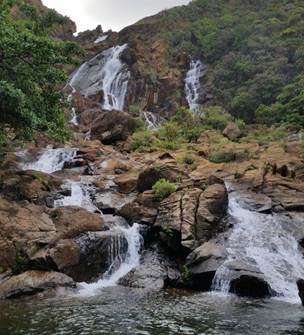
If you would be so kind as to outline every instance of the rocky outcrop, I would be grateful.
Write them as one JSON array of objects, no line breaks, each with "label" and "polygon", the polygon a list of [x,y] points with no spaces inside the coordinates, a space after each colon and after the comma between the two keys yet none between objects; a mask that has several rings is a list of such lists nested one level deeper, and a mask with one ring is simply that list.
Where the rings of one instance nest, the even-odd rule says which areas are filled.
[{"label": "rocky outcrop", "polygon": [[208,187],[205,191],[195,188],[174,193],[160,204],[159,211],[155,225],[155,227],[159,227],[160,231],[160,235],[165,244],[171,249],[176,252],[188,252],[194,249],[201,244],[209,240],[217,233],[223,229],[222,224],[222,219],[226,213],[228,202],[227,190],[223,184],[215,184]]},{"label": "rocky outcrop", "polygon": [[58,209],[49,213],[44,211],[43,207],[32,204],[19,204],[4,199],[0,199],[0,266],[4,268],[11,268],[18,272],[28,268],[33,268],[56,269],[56,256],[53,260],[52,258],[54,248],[62,248],[69,259],[67,262],[75,263],[75,256],[73,243],[64,240],[73,239],[86,232],[91,231],[101,231],[103,228],[103,222],[99,215],[90,213],[83,209],[79,208],[66,208]]},{"label": "rocky outcrop", "polygon": [[6,198],[10,200],[17,201],[25,200],[33,203],[42,205],[44,204],[48,204],[51,202],[52,194],[58,189],[62,182],[60,178],[36,171],[26,171],[10,172],[6,172],[0,173],[0,191]]},{"label": "rocky outcrop", "polygon": [[0,299],[4,299],[15,298],[26,295],[32,295],[50,289],[61,287],[75,287],[74,281],[69,277],[64,274],[56,272],[30,271],[28,271],[19,275],[11,277],[0,282]]},{"label": "rocky outcrop", "polygon": [[100,113],[99,117],[95,120],[91,130],[92,139],[99,139],[102,143],[107,144],[112,144],[118,141],[123,141],[127,139],[129,135],[133,133],[135,129],[136,125],[135,121],[128,113],[117,111],[112,111],[110,112],[104,112]]},{"label": "rocky outcrop", "polygon": [[170,258],[158,247],[153,246],[144,251],[141,257],[140,265],[121,280],[120,284],[130,287],[141,288],[149,290],[160,290],[167,287],[168,282],[176,282],[180,276],[177,264]]},{"label": "rocky outcrop", "polygon": [[165,179],[171,182],[175,183],[180,182],[188,177],[186,173],[181,170],[176,164],[164,164],[160,165],[156,165],[148,168],[144,170],[139,174],[137,184],[137,188],[140,193],[145,192],[143,191],[151,190],[153,186],[157,181],[161,179]]},{"label": "rocky outcrop", "polygon": [[224,262],[227,256],[227,253],[224,246],[214,241],[210,241],[203,244],[197,248],[190,254],[188,256],[186,260],[186,267],[188,272],[188,276],[183,284],[192,288],[193,289],[201,291],[210,291],[215,274],[218,269]]}]

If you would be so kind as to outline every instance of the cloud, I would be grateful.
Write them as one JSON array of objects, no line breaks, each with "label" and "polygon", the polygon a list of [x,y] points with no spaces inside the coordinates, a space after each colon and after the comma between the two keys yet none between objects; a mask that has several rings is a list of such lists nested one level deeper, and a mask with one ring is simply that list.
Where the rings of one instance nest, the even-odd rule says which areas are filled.
[{"label": "cloud", "polygon": [[117,31],[147,16],[155,14],[164,9],[179,5],[187,4],[191,0],[79,0],[71,2],[70,0],[43,0],[44,4],[48,6],[56,9],[62,14],[70,16],[77,24],[79,31],[95,28],[99,24],[101,24],[104,30],[112,29]]}]

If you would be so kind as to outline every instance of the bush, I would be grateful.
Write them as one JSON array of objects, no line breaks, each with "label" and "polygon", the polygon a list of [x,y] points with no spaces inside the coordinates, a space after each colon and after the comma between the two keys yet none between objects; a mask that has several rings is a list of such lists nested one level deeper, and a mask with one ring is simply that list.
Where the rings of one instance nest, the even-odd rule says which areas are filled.
[{"label": "bush", "polygon": [[134,133],[131,138],[131,146],[132,150],[146,150],[151,148],[153,144],[153,140],[154,141],[152,133],[148,130],[141,130]]},{"label": "bush", "polygon": [[212,107],[207,107],[204,111],[204,115],[202,119],[203,124],[217,130],[223,131],[226,127],[229,122],[233,121],[233,117],[226,111],[221,107],[217,106],[210,106]]},{"label": "bush", "polygon": [[230,162],[235,161],[236,158],[235,153],[231,152],[232,151],[227,152],[223,151],[219,151],[217,152],[213,152],[213,153],[209,155],[209,161],[210,161],[214,163],[226,163]]},{"label": "bush", "polygon": [[186,153],[182,158],[182,162],[185,164],[190,165],[194,164],[195,160],[194,156],[189,153]]},{"label": "bush", "polygon": [[161,179],[155,183],[153,187],[154,195],[155,199],[159,201],[160,201],[166,198],[177,190],[177,186],[173,183],[172,183],[165,179]]}]

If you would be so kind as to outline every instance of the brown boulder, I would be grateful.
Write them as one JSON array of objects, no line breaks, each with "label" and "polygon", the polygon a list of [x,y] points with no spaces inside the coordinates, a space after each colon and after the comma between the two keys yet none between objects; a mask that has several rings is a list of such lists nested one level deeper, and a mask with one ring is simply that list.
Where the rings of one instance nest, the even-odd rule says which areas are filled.
[{"label": "brown boulder", "polygon": [[6,299],[18,297],[25,295],[30,295],[50,289],[60,287],[71,287],[75,286],[74,281],[69,277],[64,274],[56,272],[29,271],[28,271],[19,275],[11,277],[1,282],[0,283],[0,299]]},{"label": "brown boulder", "polygon": [[235,123],[231,122],[230,121],[224,130],[222,134],[230,140],[232,141],[236,140],[241,137],[242,134],[240,129],[239,128]]},{"label": "brown boulder", "polygon": [[161,229],[161,237],[167,246],[176,252],[187,253],[195,248],[203,242],[210,240],[215,234],[224,229],[221,223],[223,216],[226,214],[228,202],[227,190],[223,184],[215,184],[208,187],[205,191],[195,188],[184,190],[174,193],[160,204],[159,211],[155,225]]},{"label": "brown boulder", "polygon": [[99,117],[95,120],[91,130],[91,135],[92,139],[99,139],[102,143],[107,144],[112,144],[118,141],[125,141],[134,131],[136,126],[136,122],[128,113],[117,111],[113,111],[109,112],[102,112]]},{"label": "brown boulder", "polygon": [[185,172],[181,171],[179,167],[175,165],[165,164],[167,165],[161,165],[148,168],[141,172],[138,178],[137,184],[137,188],[139,192],[143,192],[152,189],[153,185],[160,179],[165,179],[171,182],[179,182],[188,177]]}]

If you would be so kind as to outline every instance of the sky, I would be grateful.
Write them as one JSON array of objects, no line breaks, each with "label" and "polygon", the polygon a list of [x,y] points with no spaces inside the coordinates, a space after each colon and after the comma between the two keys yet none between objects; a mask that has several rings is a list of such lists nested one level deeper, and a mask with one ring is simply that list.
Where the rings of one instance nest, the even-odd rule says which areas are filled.
[{"label": "sky", "polygon": [[118,31],[127,26],[147,16],[153,15],[164,9],[189,3],[191,0],[73,0],[42,0],[45,5],[50,8],[55,8],[60,13],[69,16],[72,20],[76,22],[78,28],[78,32],[90,29],[94,29],[100,23],[104,31],[111,29],[114,31]]}]

